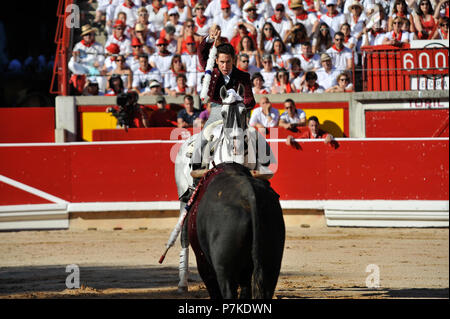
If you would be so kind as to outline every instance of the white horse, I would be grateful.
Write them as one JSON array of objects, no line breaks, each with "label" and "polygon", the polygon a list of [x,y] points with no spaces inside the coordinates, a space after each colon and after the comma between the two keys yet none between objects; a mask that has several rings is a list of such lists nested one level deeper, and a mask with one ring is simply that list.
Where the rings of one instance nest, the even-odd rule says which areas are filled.
[{"label": "white horse", "polygon": [[[222,101],[221,115],[222,119],[212,123],[199,133],[192,136],[183,143],[178,152],[175,163],[175,176],[180,204],[180,220],[188,200],[186,195],[190,186],[192,186],[194,181],[191,175],[191,158],[195,148],[194,143],[201,143],[201,138],[206,139],[208,142],[202,151],[201,163],[204,169],[210,168],[214,165],[225,162],[235,162],[243,165],[250,169],[253,175],[260,178],[270,178],[273,174],[267,166],[271,163],[275,163],[275,159],[265,139],[252,127],[248,128],[246,119],[247,111],[242,98],[244,88],[240,85],[237,93],[233,88],[227,91],[225,87],[221,87],[220,94]],[[188,290],[188,275],[189,247],[187,236],[187,231],[182,231],[179,271],[179,280],[178,288],[180,292]]]}]

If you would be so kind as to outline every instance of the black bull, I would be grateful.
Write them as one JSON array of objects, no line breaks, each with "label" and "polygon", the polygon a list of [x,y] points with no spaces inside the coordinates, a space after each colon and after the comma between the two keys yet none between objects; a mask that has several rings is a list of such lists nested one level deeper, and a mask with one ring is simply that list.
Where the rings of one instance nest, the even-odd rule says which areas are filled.
[{"label": "black bull", "polygon": [[191,211],[188,222],[189,232],[189,240],[196,255],[198,271],[204,282],[211,298],[237,298],[240,286],[239,298],[272,298],[275,290],[280,270],[285,240],[285,227],[278,194],[274,192],[269,183],[252,177],[248,169],[238,163],[222,163],[215,167],[221,170],[219,174],[212,176],[204,193],[197,204],[197,210]]}]

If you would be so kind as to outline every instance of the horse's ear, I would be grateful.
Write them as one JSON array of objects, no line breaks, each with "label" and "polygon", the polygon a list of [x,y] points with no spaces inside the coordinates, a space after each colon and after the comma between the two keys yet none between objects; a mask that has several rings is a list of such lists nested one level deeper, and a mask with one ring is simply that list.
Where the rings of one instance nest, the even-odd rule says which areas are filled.
[{"label": "horse's ear", "polygon": [[220,96],[223,101],[227,96],[227,90],[225,86],[222,86],[220,90]]},{"label": "horse's ear", "polygon": [[241,97],[245,96],[244,95],[244,86],[241,84],[239,84],[238,87],[238,95]]}]

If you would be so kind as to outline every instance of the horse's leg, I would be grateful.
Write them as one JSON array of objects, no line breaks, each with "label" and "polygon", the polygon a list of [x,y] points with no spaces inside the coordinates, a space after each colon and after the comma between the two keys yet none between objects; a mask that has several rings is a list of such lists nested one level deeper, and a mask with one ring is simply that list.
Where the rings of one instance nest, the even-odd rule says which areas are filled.
[{"label": "horse's leg", "polygon": [[[181,232],[181,237],[180,235],[181,243],[182,248],[180,252],[179,275],[178,292],[188,292],[188,277],[189,273],[188,269],[189,265],[189,253],[188,228],[188,221],[189,215],[187,215],[184,222]],[[184,209],[185,203],[181,202],[181,211]]]},{"label": "horse's leg", "polygon": [[253,269],[252,264],[251,262],[247,264],[250,266],[243,270],[239,281],[240,291],[239,298],[242,299],[251,299],[252,297],[252,290],[251,285],[252,275]]}]

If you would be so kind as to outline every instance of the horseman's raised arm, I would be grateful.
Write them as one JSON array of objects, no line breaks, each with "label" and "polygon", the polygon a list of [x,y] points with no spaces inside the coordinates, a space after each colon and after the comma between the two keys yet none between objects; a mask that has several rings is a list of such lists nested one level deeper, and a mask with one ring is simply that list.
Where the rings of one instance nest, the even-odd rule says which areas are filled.
[{"label": "horseman's raised arm", "polygon": [[214,42],[214,41],[207,36],[202,40],[198,47],[197,53],[199,60],[199,62],[203,69],[205,69],[209,55],[210,50]]}]

